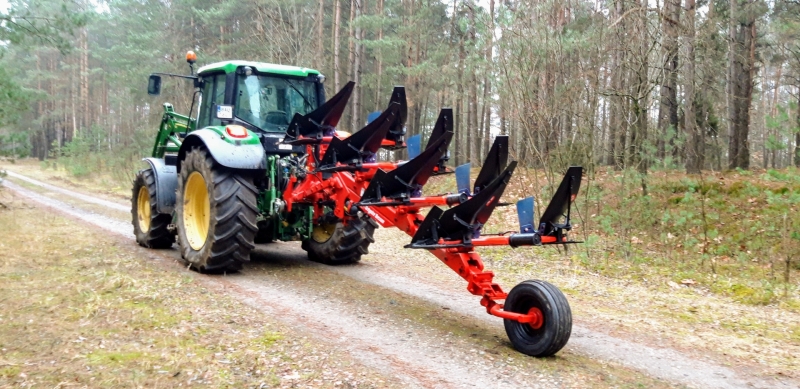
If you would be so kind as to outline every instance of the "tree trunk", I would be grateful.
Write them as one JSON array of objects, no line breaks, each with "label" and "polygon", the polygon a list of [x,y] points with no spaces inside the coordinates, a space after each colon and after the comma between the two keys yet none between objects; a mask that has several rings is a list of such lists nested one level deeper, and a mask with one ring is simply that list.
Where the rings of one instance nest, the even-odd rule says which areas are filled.
[{"label": "tree trunk", "polygon": [[[361,38],[362,30],[360,26],[355,27],[355,51],[353,67],[353,75],[356,85],[356,89],[353,98],[352,107],[351,132],[354,133],[361,128],[360,113],[360,95],[363,88],[360,85],[360,81],[362,49]],[[357,18],[361,16],[361,0],[354,0],[355,6],[355,17]]]},{"label": "tree trunk", "polygon": [[[483,149],[481,153],[481,157],[489,152],[491,137],[491,108],[492,86],[491,81],[494,75],[486,68],[484,75],[484,86],[483,101],[484,107],[483,120]],[[493,54],[494,15],[495,4],[494,0],[489,0],[489,25],[487,35],[487,43],[485,53],[486,60],[488,64],[494,63]]]},{"label": "tree trunk", "polygon": [[610,98],[611,105],[610,109],[609,128],[609,145],[606,164],[611,165],[618,169],[624,167],[624,155],[626,134],[625,121],[623,117],[625,114],[625,101],[626,97],[619,95],[624,93],[624,69],[623,64],[625,61],[624,47],[622,47],[625,38],[626,21],[622,17],[626,10],[624,0],[615,0],[615,17],[620,18],[618,25],[615,30],[616,38],[620,44],[612,54],[611,85],[611,90],[613,94]]},{"label": "tree trunk", "polygon": [[88,37],[87,28],[83,28],[81,31],[81,43],[80,66],[80,98],[82,115],[81,120],[81,128],[89,129],[90,125],[90,119],[89,88],[89,80],[88,57],[89,53],[88,48]]},{"label": "tree trunk", "polygon": [[684,96],[685,101],[684,126],[686,133],[687,141],[685,150],[686,152],[686,161],[685,166],[687,174],[697,174],[701,173],[704,155],[703,150],[704,139],[701,130],[698,129],[695,111],[695,88],[694,84],[695,76],[695,54],[694,50],[695,34],[695,0],[686,0],[685,4],[686,10],[686,17],[687,34],[686,41],[687,49],[686,70],[684,78]]},{"label": "tree trunk", "polygon": [[798,106],[795,113],[796,117],[796,125],[798,129],[795,135],[794,161],[794,166],[800,168],[800,87],[798,87],[798,94],[797,92],[798,100]]},{"label": "tree trunk", "polygon": [[318,70],[323,67],[325,55],[324,50],[324,0],[318,0],[317,21],[317,54],[315,57],[315,65]]},{"label": "tree trunk", "polygon": [[641,31],[636,41],[633,42],[637,55],[629,60],[635,65],[635,70],[630,75],[635,82],[631,86],[634,96],[631,102],[632,107],[631,111],[634,125],[630,130],[629,167],[635,168],[641,173],[646,174],[648,169],[648,161],[644,151],[644,145],[647,139],[649,96],[649,81],[648,77],[649,61],[648,57],[650,44],[647,35],[642,33],[647,31],[647,14],[644,10],[647,5],[646,0],[641,0],[638,6],[643,10],[638,12],[639,17],[634,22],[635,30]]},{"label": "tree trunk", "polygon": [[353,80],[353,69],[355,53],[354,48],[354,32],[353,24],[355,16],[356,4],[357,0],[351,0],[350,5],[350,11],[348,27],[348,81]]},{"label": "tree trunk", "polygon": [[729,169],[737,168],[748,169],[750,160],[748,140],[750,120],[750,107],[752,102],[753,84],[753,76],[755,68],[755,15],[744,7],[753,0],[731,0],[731,6],[730,45],[729,52],[730,57],[728,110],[729,118]]},{"label": "tree trunk", "polygon": [[660,93],[660,101],[658,121],[659,136],[657,143],[657,157],[663,160],[666,156],[671,154],[674,146],[674,139],[678,126],[677,78],[678,72],[678,44],[677,39],[680,14],[680,0],[665,0],[662,21],[662,54],[665,60],[663,69]]},{"label": "tree trunk", "polygon": [[[778,98],[782,73],[783,63],[779,61],[777,65],[777,72],[776,72],[771,105],[771,117],[777,117],[778,111]],[[778,148],[773,147],[771,151],[772,167],[775,168],[779,168],[781,164],[777,163],[778,157]],[[782,137],[776,127],[770,131],[776,139]],[[767,128],[766,123],[766,110],[764,113],[765,130]],[[766,102],[766,99],[762,99],[762,102]]]},{"label": "tree trunk", "polygon": [[[478,111],[477,92],[477,69],[473,63],[470,74],[470,84],[468,88],[468,105],[467,146],[467,161],[479,163],[483,162],[475,158],[475,152],[476,134],[479,130],[477,120]],[[476,36],[476,22],[474,9],[468,6],[469,18],[469,30],[468,37],[471,47],[477,43]]]},{"label": "tree trunk", "polygon": [[[380,97],[382,82],[382,50],[379,46],[377,56],[377,71],[375,93],[375,110],[379,110],[380,105]],[[377,14],[380,19],[379,24],[378,38],[378,42],[383,42],[383,28],[384,6],[384,0],[379,0],[378,5],[378,10]]]},{"label": "tree trunk", "polygon": [[[451,26],[453,33],[458,35],[459,39],[458,55],[457,78],[456,87],[457,87],[454,117],[454,131],[456,136],[455,159],[455,164],[458,165],[469,161],[465,156],[464,149],[463,108],[463,102],[464,90],[463,86],[465,59],[466,55],[465,48],[464,35],[461,31],[457,31],[455,25],[455,18],[453,18],[453,25]],[[453,0],[453,15],[457,15],[457,0]]]},{"label": "tree trunk", "polygon": [[338,92],[341,86],[340,81],[340,61],[339,57],[340,47],[340,28],[341,6],[341,0],[335,0],[335,11],[334,22],[333,27],[334,31],[334,61],[333,65],[334,71],[334,93]]}]

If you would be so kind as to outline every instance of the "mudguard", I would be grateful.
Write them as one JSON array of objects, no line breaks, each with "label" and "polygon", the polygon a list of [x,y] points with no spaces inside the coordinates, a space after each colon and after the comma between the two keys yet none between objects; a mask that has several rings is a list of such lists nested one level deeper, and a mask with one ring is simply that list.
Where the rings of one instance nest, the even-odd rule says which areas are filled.
[{"label": "mudguard", "polygon": [[201,145],[205,147],[217,163],[223,166],[234,169],[262,170],[266,170],[266,161],[264,149],[260,142],[256,139],[255,141],[239,142],[237,141],[230,143],[222,138],[220,134],[210,129],[206,128],[191,132],[185,139],[181,146],[178,157],[179,164],[177,171],[180,172],[180,161],[182,161],[187,151],[192,147]]},{"label": "mudguard", "polygon": [[152,169],[156,182],[156,188],[157,212],[163,214],[170,214],[173,212],[176,200],[177,178],[177,171],[176,166],[166,165],[164,159],[158,158],[146,158],[142,160],[147,162]]}]

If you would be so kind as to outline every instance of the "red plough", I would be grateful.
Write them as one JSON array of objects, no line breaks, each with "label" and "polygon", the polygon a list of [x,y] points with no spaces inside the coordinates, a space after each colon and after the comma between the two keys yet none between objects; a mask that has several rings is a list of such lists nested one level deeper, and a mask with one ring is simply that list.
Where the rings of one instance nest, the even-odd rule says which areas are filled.
[{"label": "red plough", "polygon": [[[525,281],[507,293],[493,280],[494,274],[486,269],[475,248],[483,246],[531,246],[576,243],[567,239],[570,228],[570,209],[580,187],[582,167],[570,167],[538,224],[534,225],[534,198],[521,199],[517,204],[521,230],[517,233],[494,235],[482,234],[481,229],[497,206],[516,166],[516,161],[508,162],[508,137],[498,135],[471,190],[469,183],[469,164],[460,166],[453,171],[444,166],[448,159],[447,150],[453,136],[453,115],[450,109],[442,110],[425,148],[420,150],[418,137],[409,149],[410,160],[398,162],[377,162],[376,158],[379,148],[395,149],[405,147],[406,94],[402,87],[395,87],[388,107],[379,117],[350,137],[338,137],[335,129],[354,86],[350,83],[319,109],[304,116],[296,115],[289,126],[284,143],[305,145],[308,157],[304,169],[295,170],[283,195],[286,209],[291,211],[293,204],[308,204],[314,207],[314,214],[344,224],[369,217],[384,228],[395,227],[413,237],[406,248],[428,250],[467,282],[467,290],[478,297],[489,314],[503,318],[508,336],[516,349],[531,356],[552,356],[567,343],[571,332],[571,312],[566,298],[556,287],[543,281]],[[456,173],[458,193],[423,197],[422,189],[432,175]],[[421,210],[431,208],[425,216]]]}]

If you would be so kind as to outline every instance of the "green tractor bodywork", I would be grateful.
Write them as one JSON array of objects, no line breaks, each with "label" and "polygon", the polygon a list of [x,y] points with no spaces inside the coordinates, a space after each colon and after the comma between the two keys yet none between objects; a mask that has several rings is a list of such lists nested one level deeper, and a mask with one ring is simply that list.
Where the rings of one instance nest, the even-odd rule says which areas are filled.
[{"label": "green tractor bodywork", "polygon": [[[290,170],[305,153],[305,147],[282,144],[286,128],[295,113],[305,114],[315,109],[325,101],[323,85],[324,77],[316,70],[297,67],[245,61],[224,61],[201,67],[194,77],[178,76],[193,79],[196,90],[193,105],[198,105],[196,118],[176,113],[170,103],[164,103],[164,112],[152,152],[152,157],[146,159],[156,176],[158,212],[175,214],[175,192],[177,179],[185,153],[196,147],[202,147],[212,156],[215,162],[227,168],[243,170],[256,177],[258,214],[257,218],[259,229],[257,241],[309,239],[311,233],[313,207],[300,205],[287,212],[282,207],[282,192],[288,182]],[[221,119],[214,112],[220,108],[232,107],[233,118]],[[156,80],[158,84],[154,89],[152,75],[149,93],[158,95],[160,87],[160,77]],[[247,131],[233,134],[226,129],[230,126]]]},{"label": "green tractor bodywork", "polygon": [[187,116],[176,113],[171,103],[163,103],[164,111],[165,111],[156,139],[152,152],[152,157],[159,158],[163,158],[165,154],[178,152],[182,143],[177,134],[185,134],[194,130],[196,121]]}]

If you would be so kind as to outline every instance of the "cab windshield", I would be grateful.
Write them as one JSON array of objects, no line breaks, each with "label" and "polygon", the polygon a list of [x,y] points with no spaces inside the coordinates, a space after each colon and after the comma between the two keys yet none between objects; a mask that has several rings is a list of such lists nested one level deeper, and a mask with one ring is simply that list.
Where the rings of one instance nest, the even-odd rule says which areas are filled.
[{"label": "cab windshield", "polygon": [[238,77],[237,92],[235,99],[235,116],[266,131],[275,132],[284,132],[295,113],[303,115],[312,111],[318,107],[316,84],[302,79],[288,78],[252,74],[254,75]]}]

